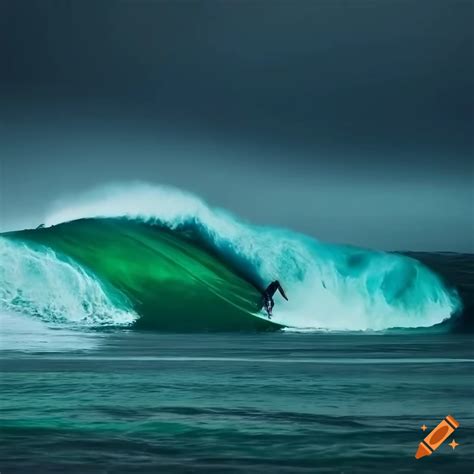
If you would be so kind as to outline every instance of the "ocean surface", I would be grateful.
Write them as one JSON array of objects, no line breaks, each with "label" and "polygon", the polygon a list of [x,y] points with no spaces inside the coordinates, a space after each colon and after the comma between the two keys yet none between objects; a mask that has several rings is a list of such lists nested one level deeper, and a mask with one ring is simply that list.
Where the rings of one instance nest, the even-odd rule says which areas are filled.
[{"label": "ocean surface", "polygon": [[[184,472],[379,473],[384,472],[471,473],[474,465],[473,348],[471,335],[447,334],[424,335],[298,334],[284,333],[232,334],[164,334],[130,331],[126,332],[63,334],[60,330],[42,337],[22,331],[9,338],[24,344],[21,350],[10,347],[1,351],[1,415],[0,472],[5,473],[70,473]],[[431,430],[449,413],[461,424],[452,437],[460,444],[454,451],[446,442],[431,456],[415,461],[416,448],[425,435],[420,428],[425,423]],[[69,350],[73,344],[82,349]]]},{"label": "ocean surface", "polygon": [[[221,210],[212,209],[194,196],[163,188],[143,187],[78,202],[50,216],[40,228],[0,234],[0,473],[128,473],[133,472],[326,473],[474,473],[474,255],[449,253],[392,253],[327,243],[291,231],[250,225]],[[432,456],[414,459],[419,442],[427,435],[420,426],[432,429],[449,414],[461,425]],[[276,294],[272,320],[261,311],[263,290],[273,279],[279,279],[289,298],[288,303]]]}]

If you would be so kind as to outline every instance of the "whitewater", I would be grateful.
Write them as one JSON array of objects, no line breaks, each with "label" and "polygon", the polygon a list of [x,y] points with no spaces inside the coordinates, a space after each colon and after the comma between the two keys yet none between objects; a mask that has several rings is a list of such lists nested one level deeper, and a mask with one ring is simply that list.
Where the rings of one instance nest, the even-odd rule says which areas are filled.
[{"label": "whitewater", "polygon": [[[200,198],[177,189],[138,183],[105,187],[58,204],[45,220],[45,229],[0,234],[0,309],[29,315],[50,324],[87,327],[106,326],[130,327],[144,320],[159,319],[161,324],[148,324],[152,328],[199,329],[200,318],[207,323],[201,327],[208,330],[228,317],[231,330],[239,329],[239,320],[246,321],[241,328],[276,329],[339,331],[377,331],[393,328],[427,328],[446,321],[460,310],[461,302],[455,290],[447,287],[439,276],[416,259],[402,255],[322,242],[290,230],[253,225],[243,221],[224,210],[210,207]],[[279,279],[289,297],[289,303],[277,297],[272,325],[268,325],[256,307],[261,290],[273,279]],[[189,309],[179,308],[173,298],[189,302]],[[165,318],[161,312],[175,312]],[[182,325],[173,323],[181,317]],[[139,261],[145,269],[142,276]],[[154,269],[145,262],[154,262]]]}]

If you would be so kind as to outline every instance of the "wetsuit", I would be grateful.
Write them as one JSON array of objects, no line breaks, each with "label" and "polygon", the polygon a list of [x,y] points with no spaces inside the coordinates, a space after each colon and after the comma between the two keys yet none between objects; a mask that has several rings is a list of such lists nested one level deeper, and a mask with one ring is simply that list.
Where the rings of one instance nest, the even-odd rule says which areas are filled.
[{"label": "wetsuit", "polygon": [[278,290],[283,297],[288,301],[288,299],[285,293],[278,280],[274,280],[276,281],[271,282],[269,286],[268,286],[263,293],[263,305],[267,312],[269,316],[271,316],[274,303],[273,296],[277,290]]}]

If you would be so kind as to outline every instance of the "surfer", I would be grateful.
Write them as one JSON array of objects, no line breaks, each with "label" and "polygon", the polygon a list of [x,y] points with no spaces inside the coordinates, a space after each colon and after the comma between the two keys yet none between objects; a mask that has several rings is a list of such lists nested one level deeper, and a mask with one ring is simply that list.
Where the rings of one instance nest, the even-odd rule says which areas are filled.
[{"label": "surfer", "polygon": [[277,290],[278,290],[283,297],[288,301],[288,299],[283,289],[278,280],[272,281],[263,293],[263,305],[267,313],[269,318],[271,318],[273,308],[274,304],[273,296]]}]

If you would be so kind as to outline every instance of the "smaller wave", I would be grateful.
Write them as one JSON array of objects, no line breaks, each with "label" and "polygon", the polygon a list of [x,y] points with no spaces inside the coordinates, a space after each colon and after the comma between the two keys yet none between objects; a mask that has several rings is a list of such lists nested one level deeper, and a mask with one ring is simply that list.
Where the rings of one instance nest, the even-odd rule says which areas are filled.
[{"label": "smaller wave", "polygon": [[0,237],[0,306],[7,311],[20,312],[40,319],[48,323],[61,325],[67,322],[69,326],[128,326],[138,318],[126,297],[113,289],[105,288],[103,284],[77,264],[57,254],[49,248],[39,245],[35,248]]}]

